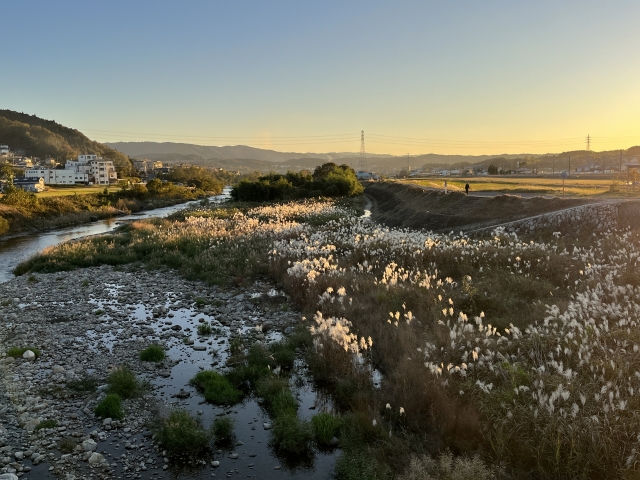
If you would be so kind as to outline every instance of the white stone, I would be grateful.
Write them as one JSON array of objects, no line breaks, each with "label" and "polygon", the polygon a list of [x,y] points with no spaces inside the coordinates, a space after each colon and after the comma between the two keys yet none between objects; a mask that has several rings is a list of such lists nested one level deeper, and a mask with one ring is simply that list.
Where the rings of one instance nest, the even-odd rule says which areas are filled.
[{"label": "white stone", "polygon": [[85,452],[94,451],[97,449],[97,444],[94,440],[90,439],[86,440],[82,442],[82,447]]},{"label": "white stone", "polygon": [[95,452],[90,456],[88,461],[90,465],[98,465],[103,463],[107,461],[106,460],[105,458],[102,454]]},{"label": "white stone", "polygon": [[23,358],[28,360],[30,361],[35,360],[36,356],[34,352],[30,350],[26,350],[23,354]]}]

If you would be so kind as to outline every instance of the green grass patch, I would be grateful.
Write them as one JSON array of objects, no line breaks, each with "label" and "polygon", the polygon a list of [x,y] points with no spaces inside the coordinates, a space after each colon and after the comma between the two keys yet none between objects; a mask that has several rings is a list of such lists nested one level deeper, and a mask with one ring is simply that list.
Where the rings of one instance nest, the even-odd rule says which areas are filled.
[{"label": "green grass patch", "polygon": [[96,391],[98,384],[98,380],[94,377],[90,376],[86,376],[79,379],[69,381],[66,383],[67,387],[74,391],[81,392],[92,392]]},{"label": "green grass patch", "polygon": [[34,430],[37,431],[43,429],[48,429],[55,428],[58,426],[58,422],[55,420],[51,419],[47,419],[47,420],[42,421],[37,425],[36,426]]},{"label": "green grass patch", "polygon": [[77,444],[76,440],[70,437],[65,437],[59,441],[58,447],[61,453],[66,454],[72,453],[74,450]]},{"label": "green grass patch", "polygon": [[193,457],[203,454],[208,450],[211,439],[211,434],[205,430],[200,422],[189,414],[187,410],[174,410],[167,418],[163,418],[159,426],[156,430],[157,440],[166,451],[169,457],[176,457],[180,456]]},{"label": "green grass patch", "polygon": [[166,355],[164,350],[161,346],[153,344],[149,346],[140,352],[140,360],[150,362],[159,362],[163,360]]},{"label": "green grass patch", "polygon": [[200,371],[188,382],[192,385],[201,393],[208,402],[218,405],[232,405],[240,401],[243,395],[241,391],[236,388],[229,380],[228,378],[214,371]]},{"label": "green grass patch", "polygon": [[332,440],[335,436],[338,439],[343,422],[342,422],[341,418],[327,413],[320,413],[313,416],[311,420],[315,440],[318,445],[326,448],[332,446]]},{"label": "green grass patch", "polygon": [[203,322],[198,325],[197,330],[198,334],[203,336],[206,335],[211,335],[211,334],[213,330],[211,324],[208,322]]},{"label": "green grass patch", "polygon": [[122,407],[122,400],[120,396],[116,394],[110,393],[100,402],[99,402],[94,411],[97,416],[104,418],[120,419],[124,417],[124,413]]},{"label": "green grass patch", "polygon": [[232,418],[228,416],[222,416],[215,419],[212,426],[212,431],[215,438],[217,444],[230,442],[234,436],[234,422]]},{"label": "green grass patch", "polygon": [[7,352],[7,356],[15,358],[21,358],[26,351],[31,350],[35,355],[37,359],[41,354],[40,350],[34,347],[11,347]]},{"label": "green grass patch", "polygon": [[121,397],[126,399],[140,396],[147,387],[139,381],[138,381],[134,373],[127,366],[122,366],[113,370],[107,378],[108,388],[108,392],[119,395]]},{"label": "green grass patch", "polygon": [[271,437],[271,443],[278,452],[299,455],[303,455],[308,453],[311,449],[311,445],[313,438],[313,433],[311,423],[298,417],[296,414],[286,413],[278,416],[274,419]]},{"label": "green grass patch", "polygon": [[282,369],[289,370],[293,368],[295,360],[295,347],[292,347],[292,345],[286,342],[277,342],[270,345],[269,349],[272,354],[275,361]]}]

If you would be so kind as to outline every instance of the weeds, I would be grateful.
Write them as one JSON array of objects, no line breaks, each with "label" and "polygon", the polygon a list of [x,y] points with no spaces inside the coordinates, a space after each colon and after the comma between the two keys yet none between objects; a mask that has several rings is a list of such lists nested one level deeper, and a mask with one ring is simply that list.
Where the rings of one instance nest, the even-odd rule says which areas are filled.
[{"label": "weeds", "polygon": [[197,327],[197,331],[199,335],[203,336],[207,335],[211,335],[213,330],[211,324],[208,322],[201,322]]},{"label": "weeds", "polygon": [[200,422],[189,414],[187,410],[174,410],[168,417],[161,419],[160,423],[156,430],[157,439],[163,449],[167,451],[167,455],[172,458],[179,457],[187,457],[192,458],[202,454],[208,450],[211,439],[211,435],[205,430]]},{"label": "weeds", "polygon": [[212,431],[215,438],[217,444],[221,444],[230,442],[234,436],[234,423],[232,418],[227,416],[222,416],[215,419],[212,426]]},{"label": "weeds", "polygon": [[120,395],[110,393],[100,402],[99,402],[94,411],[97,416],[104,418],[120,419],[124,417],[124,413],[122,407],[122,401]]},{"label": "weeds", "polygon": [[164,350],[161,346],[153,344],[149,346],[140,352],[140,360],[150,362],[158,362],[163,361],[166,355]]},{"label": "weeds", "polygon": [[334,437],[339,437],[342,421],[340,418],[327,413],[319,413],[321,414],[314,415],[311,420],[315,440],[318,445],[324,448],[336,446],[334,443]]},{"label": "weeds", "polygon": [[26,351],[31,350],[35,355],[37,359],[41,354],[40,350],[34,347],[11,347],[7,352],[7,356],[15,358],[21,358]]},{"label": "weeds", "polygon": [[65,437],[59,441],[58,447],[61,453],[65,454],[69,454],[73,452],[77,444],[77,443],[73,438],[69,437]]},{"label": "weeds", "polygon": [[233,386],[228,378],[214,371],[200,371],[188,382],[192,385],[201,393],[208,402],[218,405],[232,405],[240,401],[242,397],[242,392]]},{"label": "weeds", "polygon": [[148,387],[139,381],[138,381],[134,373],[126,366],[122,366],[113,370],[109,375],[107,379],[109,393],[116,394],[125,399],[136,397],[141,395]]},{"label": "weeds", "polygon": [[86,376],[79,379],[68,381],[66,384],[68,388],[77,392],[92,392],[96,391],[98,384],[98,380],[94,377],[90,376]]},{"label": "weeds", "polygon": [[55,428],[58,426],[58,422],[55,420],[51,419],[47,419],[47,420],[42,421],[33,429],[36,431],[43,429],[50,429]]},{"label": "weeds", "polygon": [[278,451],[289,454],[301,455],[308,454],[311,449],[311,443],[313,439],[313,434],[311,425],[308,421],[300,419],[295,413],[281,413],[273,420],[273,427],[271,431],[271,443]]}]

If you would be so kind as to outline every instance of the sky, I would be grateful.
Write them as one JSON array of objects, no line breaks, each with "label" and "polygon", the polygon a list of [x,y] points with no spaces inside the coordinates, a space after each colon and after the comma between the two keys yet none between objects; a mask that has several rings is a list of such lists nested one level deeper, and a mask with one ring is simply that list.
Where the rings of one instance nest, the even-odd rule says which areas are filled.
[{"label": "sky", "polygon": [[640,3],[636,0],[601,1],[539,0],[532,2],[505,0],[403,1],[194,1],[48,1],[3,2],[3,39],[0,43],[0,107],[35,114],[79,130],[97,141],[170,141],[208,145],[248,145],[282,151],[313,152],[359,151],[363,129],[367,152],[398,154],[446,153],[451,154],[546,153],[583,149],[590,134],[594,151],[640,146]]}]

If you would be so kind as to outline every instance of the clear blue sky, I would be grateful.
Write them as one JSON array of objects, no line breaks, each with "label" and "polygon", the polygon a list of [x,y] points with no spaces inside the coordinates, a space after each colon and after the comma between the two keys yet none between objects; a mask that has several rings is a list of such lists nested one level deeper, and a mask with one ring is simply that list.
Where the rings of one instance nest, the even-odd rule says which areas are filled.
[{"label": "clear blue sky", "polygon": [[582,138],[591,133],[594,149],[623,148],[640,143],[640,2],[634,1],[421,1],[410,2],[340,1],[108,1],[99,2],[35,1],[3,3],[3,39],[1,43],[0,107],[32,113],[80,130],[99,141],[136,140],[179,141],[203,144],[244,144],[290,151],[358,151],[360,130],[365,130],[368,151],[383,153],[484,153],[560,151],[584,147]]}]

